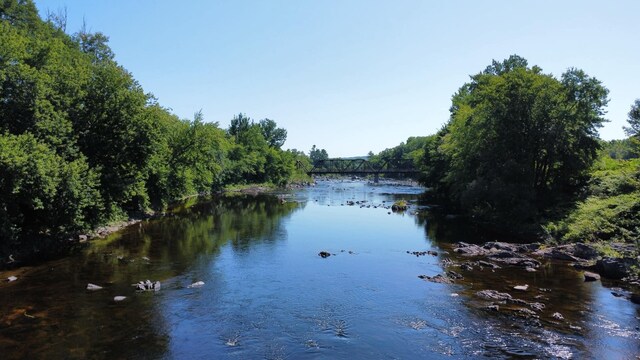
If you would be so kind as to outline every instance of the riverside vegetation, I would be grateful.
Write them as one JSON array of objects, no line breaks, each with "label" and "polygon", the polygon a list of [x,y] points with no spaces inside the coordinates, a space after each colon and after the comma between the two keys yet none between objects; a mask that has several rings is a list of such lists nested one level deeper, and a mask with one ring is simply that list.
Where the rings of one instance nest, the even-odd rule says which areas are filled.
[{"label": "riverside vegetation", "polygon": [[447,210],[467,215],[470,220],[513,237],[540,239],[552,244],[578,242],[593,243],[603,256],[634,257],[636,272],[640,229],[640,100],[636,100],[631,109],[625,131],[630,138],[606,142],[599,139],[597,130],[606,121],[604,117],[608,91],[598,80],[577,69],[570,68],[558,79],[536,66],[530,67],[525,59],[515,55],[501,62],[495,61],[483,71],[475,75],[453,95],[449,121],[434,136],[412,137],[395,148],[388,149],[373,157],[373,161],[395,161],[412,160],[422,171],[420,181],[431,189],[430,195],[432,199],[446,206]]},{"label": "riverside vegetation", "polygon": [[[312,161],[329,158],[325,149],[311,148],[310,157],[296,150],[281,150],[288,133],[269,118],[255,122],[242,113],[234,117],[228,130],[207,122],[199,111],[192,120],[180,119],[165,108],[116,61],[105,34],[88,32],[84,28],[72,35],[66,33],[65,17],[50,13],[45,21],[40,18],[32,1],[9,0],[0,5],[0,215],[0,265],[16,260],[8,254],[36,254],[48,244],[55,248],[70,236],[134,215],[164,209],[171,201],[197,194],[212,193],[231,186],[259,183],[280,186],[292,181],[306,180],[305,171]],[[421,170],[420,181],[431,189],[430,196],[456,212],[469,214],[469,219],[513,235],[542,238],[550,242],[595,241],[605,254],[622,255],[608,243],[637,243],[640,236],[640,174],[639,165],[640,99],[635,102],[629,115],[628,139],[606,143],[598,138],[597,129],[603,124],[608,91],[600,82],[579,69],[569,68],[559,79],[515,55],[501,62],[495,61],[453,94],[450,120],[434,135],[412,137],[398,146],[369,156],[372,163],[405,163],[409,159]]]},{"label": "riverside vegetation", "polygon": [[255,122],[242,113],[234,117],[228,129],[221,129],[217,123],[206,123],[200,111],[190,120],[179,118],[160,105],[151,93],[146,92],[127,70],[116,62],[105,35],[81,30],[72,35],[65,34],[65,16],[50,14],[47,20],[40,19],[33,1],[8,0],[0,5],[0,162],[0,264],[19,262],[47,247],[57,247],[71,235],[87,231],[100,225],[125,219],[129,216],[164,209],[169,202],[189,195],[212,193],[232,184],[265,183],[280,186],[294,180],[307,180],[303,169],[309,166],[308,156],[295,150],[281,150],[288,133],[269,118]]}]

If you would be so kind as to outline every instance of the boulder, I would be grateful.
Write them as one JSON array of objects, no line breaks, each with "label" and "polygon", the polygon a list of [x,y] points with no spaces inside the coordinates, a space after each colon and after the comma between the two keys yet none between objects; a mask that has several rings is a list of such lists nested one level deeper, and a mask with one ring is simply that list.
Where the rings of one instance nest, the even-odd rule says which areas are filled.
[{"label": "boulder", "polygon": [[585,271],[584,274],[585,282],[595,281],[600,280],[601,276],[597,274],[592,272]]},{"label": "boulder", "polygon": [[605,278],[614,279],[621,279],[628,275],[628,268],[632,262],[627,258],[614,258],[606,257],[597,261],[596,266],[597,271]]}]

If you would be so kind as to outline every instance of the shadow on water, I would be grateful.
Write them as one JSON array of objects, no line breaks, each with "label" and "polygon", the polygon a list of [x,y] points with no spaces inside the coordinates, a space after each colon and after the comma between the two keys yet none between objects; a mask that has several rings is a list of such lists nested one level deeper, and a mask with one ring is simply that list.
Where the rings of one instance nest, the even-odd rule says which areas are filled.
[{"label": "shadow on water", "polygon": [[[214,261],[222,246],[229,244],[239,253],[249,250],[251,241],[272,244],[283,239],[282,221],[303,205],[296,203],[282,203],[274,196],[231,196],[183,207],[172,217],[137,224],[107,238],[93,242],[84,252],[36,267],[20,269],[17,282],[0,282],[0,347],[3,359],[42,358],[160,358],[166,355],[171,336],[169,328],[157,307],[158,301],[166,296],[163,290],[187,286],[178,282],[177,277],[195,264]],[[146,279],[161,280],[163,291],[136,293],[133,284]],[[85,289],[89,282],[102,286],[102,290],[90,292]],[[115,296],[126,296],[126,300],[117,303],[113,300]]]}]

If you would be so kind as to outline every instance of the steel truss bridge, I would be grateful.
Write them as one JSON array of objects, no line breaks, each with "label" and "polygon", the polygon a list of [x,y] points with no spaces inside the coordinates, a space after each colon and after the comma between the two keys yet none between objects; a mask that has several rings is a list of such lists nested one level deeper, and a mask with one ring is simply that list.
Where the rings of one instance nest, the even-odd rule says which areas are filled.
[{"label": "steel truss bridge", "polygon": [[374,182],[378,183],[380,174],[389,175],[413,175],[418,173],[411,160],[395,161],[386,161],[380,164],[375,164],[363,159],[328,159],[315,162],[312,169],[306,173],[309,175],[324,175],[331,174],[354,175],[374,175]]}]

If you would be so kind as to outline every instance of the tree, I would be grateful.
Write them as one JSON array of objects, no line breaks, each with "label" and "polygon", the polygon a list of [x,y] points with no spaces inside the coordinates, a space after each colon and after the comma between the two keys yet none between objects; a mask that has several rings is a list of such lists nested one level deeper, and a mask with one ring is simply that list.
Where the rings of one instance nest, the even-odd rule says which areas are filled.
[{"label": "tree", "polygon": [[83,158],[68,162],[55,153],[53,149],[40,142],[30,133],[20,135],[0,135],[0,240],[0,250],[5,250],[9,243],[25,237],[39,237],[45,234],[54,235],[63,234],[78,230],[86,229],[100,220],[99,216],[102,210],[102,203],[98,187],[98,174],[91,169]]},{"label": "tree", "polygon": [[253,123],[253,121],[243,113],[240,113],[232,119],[229,126],[228,133],[232,136],[236,137],[236,139],[240,139],[246,131],[250,128]]},{"label": "tree", "polygon": [[286,140],[287,136],[287,131],[282,128],[278,128],[276,122],[273,120],[268,119],[264,119],[259,122],[260,128],[265,139],[269,144],[269,146],[275,148],[280,149],[284,144]]},{"label": "tree", "polygon": [[309,153],[309,157],[312,163],[316,163],[315,162],[329,159],[329,155],[325,149],[320,149],[316,148],[316,145],[313,145]]},{"label": "tree", "polygon": [[484,71],[471,77],[471,82],[463,85],[453,97],[449,122],[438,135],[438,140],[428,140],[423,157],[428,170],[424,179],[447,192],[447,196],[460,206],[479,216],[494,220],[507,213],[514,222],[531,220],[543,208],[559,196],[571,193],[584,179],[585,173],[595,158],[599,146],[597,130],[605,120],[603,116],[608,92],[597,79],[590,77],[580,70],[570,68],[559,80],[550,75],[543,74],[540,67],[528,67],[526,60],[515,55],[500,63],[495,62]]},{"label": "tree", "polygon": [[629,127],[624,127],[625,133],[629,136],[640,137],[640,99],[636,99],[634,103],[631,107],[631,109],[628,115],[628,119]]}]

